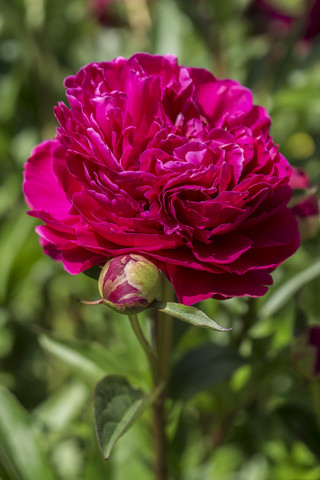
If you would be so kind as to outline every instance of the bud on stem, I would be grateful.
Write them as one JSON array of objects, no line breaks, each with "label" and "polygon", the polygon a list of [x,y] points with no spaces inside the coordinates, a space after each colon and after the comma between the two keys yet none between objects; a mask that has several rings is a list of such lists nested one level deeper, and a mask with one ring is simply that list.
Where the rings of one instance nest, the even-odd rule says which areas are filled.
[{"label": "bud on stem", "polygon": [[99,290],[103,303],[119,313],[127,314],[136,314],[148,308],[155,299],[160,289],[160,272],[154,264],[142,256],[134,254],[128,254],[121,256],[115,257],[106,263],[101,272],[98,283]]}]

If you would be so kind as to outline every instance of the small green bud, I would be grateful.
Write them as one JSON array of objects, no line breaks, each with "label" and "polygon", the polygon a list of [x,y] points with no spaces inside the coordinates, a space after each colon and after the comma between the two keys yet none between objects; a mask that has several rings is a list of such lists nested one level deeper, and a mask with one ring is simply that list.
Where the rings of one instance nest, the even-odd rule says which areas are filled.
[{"label": "small green bud", "polygon": [[106,263],[101,272],[98,283],[99,290],[103,303],[118,312],[125,314],[133,314],[138,313],[148,308],[155,299],[160,289],[160,271],[154,264],[142,256],[134,254],[126,254],[126,255],[115,257]]}]

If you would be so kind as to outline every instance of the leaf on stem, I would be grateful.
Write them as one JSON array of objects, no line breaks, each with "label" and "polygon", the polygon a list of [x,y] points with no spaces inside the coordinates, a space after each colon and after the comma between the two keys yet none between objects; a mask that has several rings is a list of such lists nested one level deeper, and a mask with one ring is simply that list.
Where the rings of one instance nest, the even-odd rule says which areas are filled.
[{"label": "leaf on stem", "polygon": [[117,441],[141,415],[149,405],[153,403],[161,392],[163,387],[162,384],[146,395],[140,390],[132,387],[124,377],[116,375],[110,375],[105,377],[97,384],[94,395],[95,417],[95,421],[98,443],[104,459],[108,459],[113,447]]},{"label": "leaf on stem", "polygon": [[203,312],[195,307],[187,306],[182,304],[171,302],[160,302],[156,301],[152,303],[151,307],[157,310],[165,313],[192,325],[200,327],[208,328],[214,330],[222,332],[226,332],[232,330],[232,328],[226,328],[221,326],[216,322],[209,317]]}]

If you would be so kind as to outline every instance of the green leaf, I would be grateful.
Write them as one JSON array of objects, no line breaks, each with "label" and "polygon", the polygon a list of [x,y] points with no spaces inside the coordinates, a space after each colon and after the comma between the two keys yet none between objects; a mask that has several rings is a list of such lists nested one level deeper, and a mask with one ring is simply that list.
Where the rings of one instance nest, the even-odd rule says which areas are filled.
[{"label": "green leaf", "polygon": [[202,391],[213,386],[217,383],[227,379],[239,368],[244,364],[244,360],[232,348],[218,345],[211,343],[207,343],[188,351],[182,358],[173,370],[170,383],[169,393],[172,398],[185,400]]},{"label": "green leaf", "polygon": [[213,320],[200,310],[194,307],[187,306],[182,304],[171,302],[160,302],[156,301],[152,303],[151,307],[172,316],[185,322],[195,326],[208,328],[214,330],[222,332],[226,332],[232,330],[232,328],[225,328],[221,326]]},{"label": "green leaf", "polygon": [[32,429],[32,423],[29,415],[8,390],[0,385],[0,457],[4,464],[7,468],[12,480],[43,480],[54,480],[55,476],[51,467]]},{"label": "green leaf", "polygon": [[1,274],[0,279],[0,300],[4,301],[8,291],[9,280],[15,259],[16,259],[18,254],[24,246],[27,238],[34,227],[34,223],[25,213],[24,209],[2,228],[0,239],[1,248],[0,253]]},{"label": "green leaf", "polygon": [[263,318],[264,317],[270,317],[276,313],[293,297],[295,293],[308,283],[316,278],[320,275],[320,260],[319,260],[304,270],[288,280],[288,281],[278,287],[274,294],[271,295],[262,306],[260,309],[259,316]]},{"label": "green leaf", "polygon": [[84,383],[78,380],[74,379],[71,382],[64,386],[61,390],[47,398],[44,402],[33,411],[33,413],[37,419],[49,429],[58,431],[63,429],[73,421],[79,414],[91,395],[91,389]]},{"label": "green leaf", "polygon": [[94,393],[95,416],[96,432],[100,449],[104,458],[108,459],[112,449],[116,442],[139,417],[150,404],[157,398],[163,387],[162,385],[158,387],[153,391],[146,395],[142,391],[131,386],[125,378],[117,375],[112,375],[104,377],[97,385]]}]

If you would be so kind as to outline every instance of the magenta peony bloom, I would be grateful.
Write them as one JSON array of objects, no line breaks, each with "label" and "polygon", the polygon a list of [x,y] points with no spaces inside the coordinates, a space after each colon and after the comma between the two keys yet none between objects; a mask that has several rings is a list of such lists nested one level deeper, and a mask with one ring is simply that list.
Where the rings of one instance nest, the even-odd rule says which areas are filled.
[{"label": "magenta peony bloom", "polygon": [[61,103],[54,110],[60,126],[55,139],[43,142],[35,148],[26,165],[24,188],[26,200],[31,209],[29,213],[45,222],[36,229],[46,254],[62,262],[68,273],[77,274],[93,266],[103,264],[111,257],[133,253],[144,256],[160,268],[172,283],[179,300],[188,305],[210,297],[221,299],[236,296],[262,296],[272,282],[270,273],[299,247],[299,236],[295,216],[287,206],[292,192],[289,182],[292,168],[278,150],[269,134],[270,119],[265,109],[253,105],[251,92],[233,80],[218,80],[206,70],[179,66],[174,56],[152,56],[141,52],[127,60],[123,58],[87,66],[65,81],[70,108]]}]

